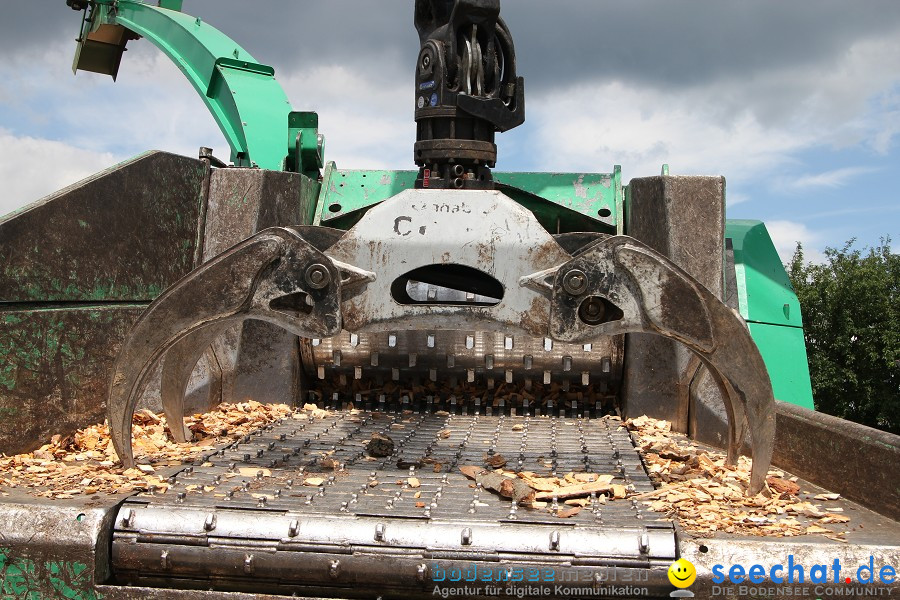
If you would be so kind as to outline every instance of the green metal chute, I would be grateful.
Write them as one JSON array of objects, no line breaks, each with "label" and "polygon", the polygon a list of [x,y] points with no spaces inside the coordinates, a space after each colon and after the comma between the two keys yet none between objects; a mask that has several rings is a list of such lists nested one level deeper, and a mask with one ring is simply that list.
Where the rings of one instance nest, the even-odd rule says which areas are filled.
[{"label": "green metal chute", "polygon": [[[84,23],[74,66],[75,70],[88,70],[116,76],[121,56],[131,32],[149,40],[176,64],[203,100],[230,146],[232,163],[242,166],[257,166],[265,169],[307,172],[321,165],[321,141],[315,129],[317,122],[314,113],[292,113],[289,99],[275,78],[273,67],[258,63],[250,53],[222,32],[198,18],[170,9],[158,7],[134,0],[119,0],[116,4],[105,0],[93,0]],[[306,126],[301,130],[289,124],[298,120],[291,115],[313,115],[302,120]],[[301,165],[297,165],[293,156],[300,156]]]}]

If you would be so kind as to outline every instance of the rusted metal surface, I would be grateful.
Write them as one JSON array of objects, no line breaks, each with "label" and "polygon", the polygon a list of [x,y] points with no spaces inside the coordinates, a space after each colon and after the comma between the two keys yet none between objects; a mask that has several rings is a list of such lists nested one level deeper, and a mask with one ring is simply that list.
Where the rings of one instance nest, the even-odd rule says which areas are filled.
[{"label": "rusted metal surface", "polygon": [[127,330],[150,301],[193,268],[206,166],[198,160],[152,151],[114,167],[37,202],[0,222],[0,354],[4,359],[0,372],[0,451],[10,453],[35,449],[54,433],[64,434],[102,419],[110,367]]},{"label": "rusted metal surface", "polygon": [[0,302],[57,302],[150,301],[193,268],[193,257],[197,234],[203,166],[198,160],[161,152],[149,152],[58,192],[0,221]]},{"label": "rusted metal surface", "polygon": [[895,520],[900,519],[900,483],[896,475],[896,465],[900,464],[900,436],[881,431],[784,402],[777,402],[777,425],[773,461],[776,465],[817,484],[854,500],[870,509]]},{"label": "rusted metal surface", "polygon": [[146,304],[69,308],[0,309],[0,446],[0,452],[11,454],[33,450],[46,443],[53,434],[67,435],[77,429],[103,420],[111,366],[130,327],[143,311]]},{"label": "rusted metal surface", "polygon": [[[630,196],[625,233],[646,244],[671,260],[719,298],[723,297],[722,273],[725,200],[725,183],[723,177],[675,176],[658,176],[632,179],[629,185]],[[647,415],[671,421],[676,431],[688,432],[688,423],[691,383],[696,387],[704,377],[698,377],[689,353],[676,342],[642,334],[629,334],[626,339],[624,412],[631,416]],[[710,390],[708,383],[703,385],[703,391],[714,394],[708,403],[712,406],[722,406],[714,385]],[[724,435],[723,420],[711,424]]]},{"label": "rusted metal surface", "polygon": [[112,501],[93,502],[94,506],[88,506],[83,503],[43,503],[32,500],[11,501],[5,500],[0,506],[0,518],[4,525],[0,548],[0,595],[4,598],[55,598],[73,600],[98,600],[104,596],[97,592],[95,586],[110,577],[110,542],[116,503]]},{"label": "rusted metal surface", "polygon": [[[378,279],[344,301],[342,306],[345,329],[356,332],[370,331],[427,330],[439,320],[441,329],[468,330],[494,330],[537,336],[546,336],[546,326],[531,328],[523,316],[530,313],[535,299],[545,311],[550,302],[541,295],[519,285],[519,277],[563,263],[569,256],[529,212],[499,192],[491,191],[409,190],[370,210],[327,254],[334,259],[378,274]],[[503,286],[503,300],[494,306],[464,304],[440,304],[428,302],[405,306],[391,300],[394,282],[415,269],[437,265],[463,265],[488,276]]]}]

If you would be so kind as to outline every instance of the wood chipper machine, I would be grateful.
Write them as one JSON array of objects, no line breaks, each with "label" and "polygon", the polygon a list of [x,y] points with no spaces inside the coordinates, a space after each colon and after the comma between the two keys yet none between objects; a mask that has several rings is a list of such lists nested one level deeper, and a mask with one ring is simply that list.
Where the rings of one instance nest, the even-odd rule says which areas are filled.
[{"label": "wood chipper machine", "polygon": [[[528,568],[577,585],[581,596],[607,597],[610,578],[626,577],[647,596],[666,596],[673,589],[666,571],[678,557],[691,558],[707,590],[715,561],[791,551],[809,559],[834,550],[846,561],[898,563],[897,438],[813,412],[799,305],[762,222],[726,220],[724,178],[660,174],[623,183],[619,167],[607,173],[515,173],[499,171],[495,135],[525,123],[525,81],[518,73],[513,38],[500,15],[499,0],[415,0],[414,21],[421,41],[409,94],[418,131],[412,143],[414,171],[348,170],[326,161],[316,113],[293,111],[272,70],[207,22],[181,12],[181,0],[67,0],[83,16],[74,69],[116,76],[127,43],[144,37],[174,61],[201,96],[231,147],[227,163],[203,147],[197,159],[158,152],[142,154],[0,220],[0,415],[0,450],[7,454],[34,450],[51,436],[106,419],[122,467],[136,467],[131,434],[136,409],[159,406],[177,443],[192,441],[184,416],[242,400],[316,407],[328,416],[315,420],[284,419],[227,444],[209,446],[191,464],[173,468],[165,490],[111,498],[37,500],[14,493],[0,504],[11,533],[0,543],[5,578],[22,577],[23,597],[112,598],[429,597],[447,585],[443,573],[489,572],[503,595],[570,596],[515,575]],[[646,414],[701,442],[724,449],[730,466],[744,453],[752,458],[748,494],[766,493],[771,464],[861,503],[846,502],[869,528],[850,543],[755,540],[719,535],[697,539],[634,499],[655,489],[629,432],[606,417]],[[499,494],[465,468],[487,465],[549,476],[606,472],[625,496],[563,519],[524,507],[515,494]],[[313,488],[297,485],[313,470],[322,482]],[[394,489],[371,484],[399,480]]]}]

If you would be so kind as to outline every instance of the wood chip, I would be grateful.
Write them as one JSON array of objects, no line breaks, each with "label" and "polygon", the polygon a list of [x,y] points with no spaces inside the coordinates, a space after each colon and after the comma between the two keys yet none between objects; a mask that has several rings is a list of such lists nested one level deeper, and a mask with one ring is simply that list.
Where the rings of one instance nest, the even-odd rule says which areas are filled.
[{"label": "wood chip", "polygon": [[303,481],[303,485],[308,486],[312,486],[317,487],[323,485],[326,479],[319,477],[308,477]]},{"label": "wood chip", "polygon": [[[551,490],[538,492],[535,497],[538,499],[551,499],[555,497],[559,499],[588,496],[593,492],[598,493],[602,493],[610,491],[612,487],[610,483],[612,476],[608,475],[594,482],[575,485],[562,485]],[[621,486],[623,490],[625,486]]]},{"label": "wood chip", "polygon": [[[624,427],[632,432],[650,475],[658,489],[633,495],[628,498],[644,501],[650,510],[663,513],[675,520],[688,532],[703,534],[713,534],[720,531],[744,535],[781,537],[807,535],[839,536],[841,532],[824,528],[823,524],[839,526],[850,520],[836,511],[825,512],[816,505],[799,497],[804,494],[793,476],[778,470],[769,471],[766,488],[757,497],[748,496],[751,463],[746,457],[741,457],[736,465],[725,464],[724,453],[707,449],[680,435],[672,432],[670,423],[643,416],[623,422]],[[821,501],[838,500],[839,494],[818,494],[815,499]],[[613,501],[622,494],[622,490],[614,490]]]},{"label": "wood chip", "polygon": [[268,469],[262,469],[258,467],[242,467],[238,469],[238,473],[242,476],[247,477],[255,477],[261,472],[263,477],[270,477],[272,472]]},{"label": "wood chip", "polygon": [[165,417],[144,409],[135,412],[133,420],[133,447],[139,463],[136,469],[123,470],[112,446],[108,427],[105,423],[86,427],[69,436],[53,435],[49,442],[34,452],[7,457],[0,456],[0,487],[20,487],[30,495],[51,498],[65,496],[129,493],[139,490],[147,490],[151,486],[164,487],[154,472],[163,467],[176,467],[186,463],[193,463],[198,453],[211,446],[224,444],[257,430],[267,424],[300,413],[285,405],[269,405],[249,401],[237,404],[223,404],[208,413],[189,416],[183,420],[195,440],[189,444],[176,444],[169,434]]},{"label": "wood chip", "polygon": [[836,493],[822,493],[814,496],[814,500],[825,501],[834,501],[840,499],[840,494]]},{"label": "wood chip", "polygon": [[496,469],[504,467],[507,463],[507,459],[501,454],[495,454],[491,455],[486,453],[483,456],[484,464],[491,467]]},{"label": "wood chip", "polygon": [[766,480],[770,488],[777,493],[784,493],[795,496],[799,494],[800,490],[799,485],[794,482],[779,477],[769,476]]},{"label": "wood chip", "polygon": [[388,436],[376,432],[372,434],[370,441],[367,443],[366,450],[369,455],[375,457],[387,457],[394,453],[394,444],[393,439]]},{"label": "wood chip", "polygon": [[411,477],[406,480],[410,488],[419,488],[421,484],[419,479],[414,477]]},{"label": "wood chip", "polygon": [[572,517],[580,513],[583,508],[579,506],[575,506],[565,509],[561,510],[556,514],[560,518],[567,518]]}]

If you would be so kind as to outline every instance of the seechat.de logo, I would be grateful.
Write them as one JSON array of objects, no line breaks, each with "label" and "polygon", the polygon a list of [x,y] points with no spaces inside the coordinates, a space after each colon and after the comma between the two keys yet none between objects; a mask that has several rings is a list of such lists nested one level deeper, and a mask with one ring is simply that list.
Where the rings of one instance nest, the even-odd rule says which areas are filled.
[{"label": "seechat.de logo", "polygon": [[673,586],[680,588],[670,593],[670,597],[694,597],[693,593],[686,589],[693,584],[696,579],[697,574],[694,565],[689,561],[681,557],[670,565],[668,572],[668,577]]}]

